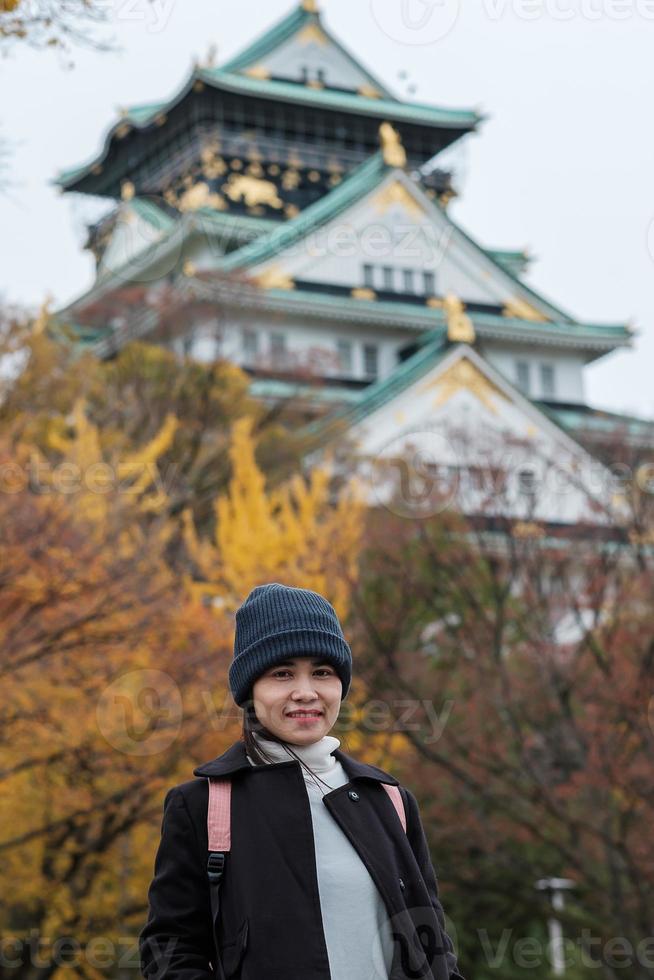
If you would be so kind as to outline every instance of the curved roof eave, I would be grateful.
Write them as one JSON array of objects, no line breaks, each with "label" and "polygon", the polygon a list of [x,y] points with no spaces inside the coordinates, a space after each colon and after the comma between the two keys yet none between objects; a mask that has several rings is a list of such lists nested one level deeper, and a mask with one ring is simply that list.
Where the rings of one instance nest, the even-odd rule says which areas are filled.
[{"label": "curved roof eave", "polygon": [[127,110],[126,114],[114,123],[107,132],[100,153],[86,164],[62,172],[52,183],[65,191],[106,160],[117,130],[126,123],[137,129],[147,128],[157,116],[174,108],[188,95],[196,81],[201,81],[216,89],[230,92],[268,96],[280,101],[336,109],[347,109],[354,113],[376,116],[381,119],[437,125],[447,128],[471,131],[487,117],[474,110],[454,110],[418,103],[409,103],[384,99],[372,99],[357,95],[304,87],[293,83],[254,79],[226,72],[222,69],[209,69],[195,68],[179,91],[169,101],[135,106]]}]

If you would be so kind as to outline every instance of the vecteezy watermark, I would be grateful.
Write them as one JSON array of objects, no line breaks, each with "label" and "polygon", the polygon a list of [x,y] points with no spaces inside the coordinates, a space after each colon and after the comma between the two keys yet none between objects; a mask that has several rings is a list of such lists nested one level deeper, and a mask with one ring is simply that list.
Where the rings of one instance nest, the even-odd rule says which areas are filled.
[{"label": "vecteezy watermark", "polygon": [[176,0],[95,0],[95,6],[116,22],[131,22],[144,25],[148,33],[159,33],[167,27],[175,5]]},{"label": "vecteezy watermark", "polygon": [[144,485],[152,486],[157,493],[166,493],[173,485],[174,471],[170,469],[164,478],[156,463],[136,461],[123,461],[113,465],[103,461],[97,461],[84,467],[72,461],[64,461],[54,464],[33,453],[26,465],[22,465],[15,461],[0,462],[0,493],[17,494],[29,489],[31,493],[42,495],[62,494],[70,496],[81,493],[106,495],[111,493],[130,495],[142,494]]},{"label": "vecteezy watermark", "polygon": [[552,965],[556,957],[562,956],[562,963],[565,968],[581,967],[597,970],[603,964],[612,969],[627,969],[636,965],[647,968],[654,968],[654,937],[646,937],[635,944],[625,937],[617,936],[607,938],[593,935],[590,929],[584,928],[579,935],[564,937],[554,950],[552,941],[530,936],[516,935],[514,930],[506,927],[497,939],[493,940],[485,929],[477,929],[480,946],[487,964],[491,969],[498,970],[509,963],[524,969],[536,969],[545,965]]},{"label": "vecteezy watermark", "polygon": [[6,935],[0,939],[0,966],[5,970],[23,968],[28,964],[37,970],[48,971],[52,967],[78,967],[84,963],[96,970],[105,970],[112,967],[122,970],[139,970],[139,949],[137,937],[131,936],[122,936],[117,939],[106,936],[95,936],[83,943],[73,936],[68,935],[55,937],[43,936],[32,926],[27,937]]},{"label": "vecteezy watermark", "polygon": [[[388,977],[393,962],[400,965],[402,976],[415,978],[449,974],[456,956],[457,942],[456,930],[451,920],[445,915],[445,930],[442,929],[433,906],[416,906],[408,906],[390,917],[381,921],[378,931],[374,934],[371,956],[375,976]],[[398,877],[399,888],[406,894],[408,882]]]},{"label": "vecteezy watermark", "polygon": [[547,18],[553,21],[566,22],[581,20],[596,22],[604,20],[611,21],[623,21],[638,17],[648,20],[654,20],[654,0],[482,0],[482,8],[488,19],[497,22],[508,16],[512,16],[525,21],[536,21]]},{"label": "vecteezy watermark", "polygon": [[[433,744],[441,738],[454,707],[454,699],[445,699],[439,709],[431,699],[394,698],[389,700],[370,699],[358,704],[347,700],[341,704],[337,725],[339,734],[362,730],[372,733],[394,733],[411,732],[418,733],[423,744]],[[210,691],[203,691],[202,696],[209,718],[209,724],[214,731],[223,731],[240,720],[241,713],[230,697],[224,697],[221,704],[216,703]]]},{"label": "vecteezy watermark", "polygon": [[100,259],[99,271],[103,274],[109,274],[123,283],[145,284],[158,281],[163,277],[177,269],[181,264],[183,244],[182,236],[177,230],[168,235],[160,223],[166,219],[161,210],[161,202],[158,198],[139,195],[137,200],[128,199],[123,201],[118,208],[98,224],[98,233],[102,236],[104,228],[111,226],[111,239]]},{"label": "vecteezy watermark", "polygon": [[173,743],[181,727],[183,711],[181,694],[177,685],[170,675],[158,669],[138,669],[124,673],[105,688],[100,696],[96,709],[96,718],[99,730],[107,742],[114,748],[124,754],[141,756],[152,755],[165,750]]},{"label": "vecteezy watermark", "polygon": [[[60,4],[62,23],[66,24],[85,17],[92,23],[132,22],[144,25],[148,33],[159,33],[167,27],[175,5],[175,0],[93,0],[92,4],[87,2],[76,4]],[[22,22],[44,22],[45,16],[43,0],[21,0],[17,12]]]},{"label": "vecteezy watermark", "polygon": [[433,44],[445,38],[455,27],[460,13],[461,5],[460,0],[371,0],[371,10],[373,18],[379,27],[389,38],[405,45],[420,46]]},{"label": "vecteezy watermark", "polygon": [[400,517],[417,518],[427,518],[443,512],[455,501],[459,487],[459,470],[451,463],[457,459],[453,446],[441,431],[429,426],[423,426],[400,433],[382,446],[373,458],[364,464],[364,477],[370,485],[378,504]]}]

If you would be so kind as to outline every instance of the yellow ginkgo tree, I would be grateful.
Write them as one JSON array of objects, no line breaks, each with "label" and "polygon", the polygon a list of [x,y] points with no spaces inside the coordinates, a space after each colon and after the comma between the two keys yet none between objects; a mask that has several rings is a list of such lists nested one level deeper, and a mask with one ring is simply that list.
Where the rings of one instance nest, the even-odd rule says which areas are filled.
[{"label": "yellow ginkgo tree", "polygon": [[363,524],[364,506],[359,486],[353,479],[332,496],[329,466],[315,467],[307,476],[296,473],[279,487],[268,489],[264,475],[256,463],[252,417],[246,415],[234,422],[229,453],[231,476],[227,493],[214,501],[215,531],[213,539],[202,539],[198,536],[190,509],[184,512],[184,532],[187,549],[197,572],[186,584],[197,597],[210,597],[216,606],[234,610],[254,585],[276,580],[285,584],[311,588],[328,597],[341,617],[347,616],[351,583],[356,576],[357,560]]},{"label": "yellow ginkgo tree", "polygon": [[48,465],[35,448],[31,457],[42,463],[45,482],[49,488],[75,495],[77,514],[98,527],[104,526],[109,502],[126,494],[142,513],[161,514],[169,503],[158,465],[159,459],[171,448],[179,423],[173,414],[168,415],[158,433],[145,445],[110,459],[102,446],[101,434],[97,426],[88,418],[85,399],[81,397],[76,400],[65,430],[63,420],[57,418],[47,433],[47,446],[61,456],[56,465]]}]

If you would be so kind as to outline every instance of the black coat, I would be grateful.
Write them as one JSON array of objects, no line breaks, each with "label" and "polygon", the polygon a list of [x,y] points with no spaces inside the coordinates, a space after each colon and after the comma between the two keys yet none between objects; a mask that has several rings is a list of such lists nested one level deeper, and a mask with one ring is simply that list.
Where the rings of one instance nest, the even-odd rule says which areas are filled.
[{"label": "black coat", "polygon": [[[214,968],[217,947],[226,980],[331,980],[321,916],[310,805],[300,764],[296,761],[250,766],[241,740],[217,758],[194,769],[194,777],[229,776],[232,781],[232,847],[226,859],[220,894],[220,917],[214,940],[207,871],[208,843],[207,829],[208,779],[199,777],[171,788],[165,796],[160,840],[148,895],[148,919],[139,936],[142,975],[150,980],[207,980],[221,975]],[[392,923],[395,942],[391,979],[460,980],[452,943],[445,930],[443,911],[415,796],[401,786],[407,818],[406,835],[382,783],[398,785],[398,780],[374,766],[363,764],[338,749],[333,753],[349,777],[349,783],[324,795],[323,802],[360,855],[380,893]]]}]

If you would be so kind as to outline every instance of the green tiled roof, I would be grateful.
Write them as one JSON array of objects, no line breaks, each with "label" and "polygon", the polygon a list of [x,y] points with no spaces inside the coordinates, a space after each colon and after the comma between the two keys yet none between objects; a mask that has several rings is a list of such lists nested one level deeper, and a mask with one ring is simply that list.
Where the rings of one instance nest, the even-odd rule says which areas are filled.
[{"label": "green tiled roof", "polygon": [[242,52],[227,61],[222,67],[223,71],[240,72],[265,58],[309,24],[320,23],[321,29],[335,47],[365,75],[371,84],[384,94],[387,98],[395,99],[381,82],[366,69],[350,53],[322,24],[319,14],[304,10],[302,6],[297,6],[287,16],[245,48]]},{"label": "green tiled roof", "polygon": [[230,271],[234,269],[258,264],[273,256],[337,215],[375,187],[389,170],[381,151],[378,151],[356,168],[338,185],[322,197],[307,207],[294,218],[276,228],[267,236],[232,253],[219,264],[222,271]]},{"label": "green tiled roof", "polygon": [[130,203],[130,205],[137,215],[153,227],[163,232],[169,231],[175,225],[175,219],[168,214],[147,198],[135,197]]},{"label": "green tiled roof", "polygon": [[506,271],[515,276],[521,276],[526,270],[531,260],[531,256],[524,250],[511,250],[487,248],[485,251],[493,260],[501,265]]},{"label": "green tiled roof", "polygon": [[408,387],[432,368],[441,360],[448,350],[446,329],[442,328],[439,334],[434,336],[430,342],[399,365],[385,378],[379,380],[365,388],[354,404],[334,411],[327,417],[308,424],[300,430],[300,434],[312,438],[328,438],[333,426],[353,425],[385,404]]},{"label": "green tiled roof", "polygon": [[482,120],[483,116],[473,110],[447,109],[422,103],[403,102],[393,99],[372,99],[353,93],[311,87],[277,80],[260,79],[234,74],[217,67],[216,69],[199,69],[197,74],[200,79],[223,90],[271,98],[275,100],[346,111],[376,117],[382,120],[413,123],[470,130]]},{"label": "green tiled roof", "polygon": [[654,442],[654,419],[648,419],[597,409],[583,405],[557,405],[550,402],[535,401],[534,404],[565,430],[577,435],[584,431],[602,436],[625,434],[636,439],[646,439],[650,442]]},{"label": "green tiled roof", "polygon": [[255,397],[271,397],[280,398],[301,397],[305,396],[316,402],[357,402],[361,396],[361,391],[331,384],[313,385],[300,384],[278,379],[256,378],[251,381],[248,392]]},{"label": "green tiled roof", "polygon": [[200,80],[219,90],[269,98],[275,101],[339,110],[374,117],[382,121],[415,123],[429,126],[453,128],[467,131],[475,127],[482,119],[482,115],[472,110],[447,109],[424,104],[402,102],[392,99],[372,99],[353,93],[314,88],[289,82],[256,79],[226,71],[222,68],[210,69],[197,68],[174,98],[167,101],[137,105],[128,109],[126,115],[114,124],[106,135],[103,148],[97,157],[85,164],[61,172],[53,183],[65,188],[83,177],[96,165],[102,162],[107,156],[115,131],[126,122],[138,128],[150,126],[161,112],[167,112],[184,98],[192,88],[195,81]]}]

